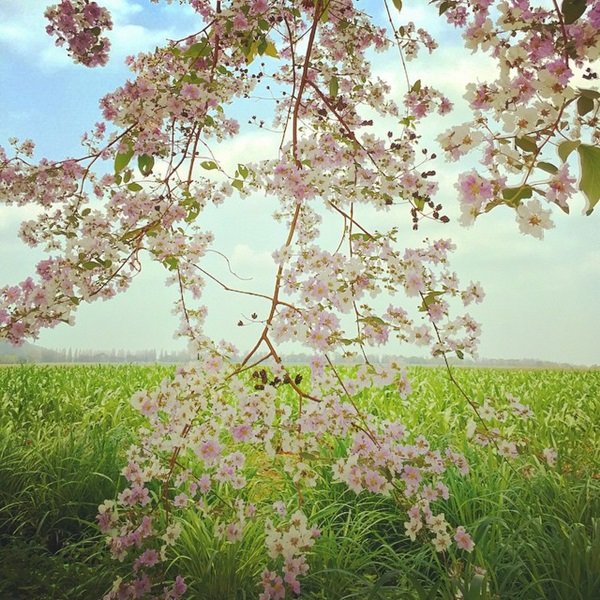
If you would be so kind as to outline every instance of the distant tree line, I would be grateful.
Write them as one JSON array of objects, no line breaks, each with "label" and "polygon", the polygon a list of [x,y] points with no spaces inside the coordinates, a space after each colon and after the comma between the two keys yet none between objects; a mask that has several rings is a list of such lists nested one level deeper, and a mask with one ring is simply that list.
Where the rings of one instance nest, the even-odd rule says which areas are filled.
[{"label": "distant tree line", "polygon": [[107,351],[94,349],[49,349],[29,344],[25,344],[19,347],[15,347],[8,344],[0,344],[0,364],[52,363],[164,363],[179,363],[188,361],[191,357],[186,350],[173,351],[150,349],[138,350],[112,349]]},{"label": "distant tree line", "polygon": [[[193,358],[187,350],[163,350],[150,349],[138,350],[112,349],[108,351],[93,349],[49,349],[30,344],[26,344],[16,347],[9,344],[0,342],[0,364],[55,363],[110,363],[114,364],[141,363],[185,363]],[[460,360],[454,358],[449,361],[454,366],[475,367],[566,368],[577,366],[566,363],[557,363],[535,359],[479,359],[475,361],[471,359]],[[404,365],[440,366],[444,363],[439,359],[415,356],[401,357],[383,354],[372,358],[373,363],[385,364],[394,359]],[[290,364],[306,365],[310,362],[311,354],[298,352],[285,355],[286,362]],[[335,364],[353,364],[353,360],[339,356],[334,358]],[[593,365],[592,369],[599,367]]]}]

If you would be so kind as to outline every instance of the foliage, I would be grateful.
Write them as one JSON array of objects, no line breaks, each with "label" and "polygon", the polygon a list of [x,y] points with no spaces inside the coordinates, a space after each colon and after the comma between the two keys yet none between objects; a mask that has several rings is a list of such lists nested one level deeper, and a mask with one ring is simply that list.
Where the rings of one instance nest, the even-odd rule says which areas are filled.
[{"label": "foliage", "polygon": [[[489,450],[470,446],[464,431],[471,414],[441,369],[413,368],[409,374],[415,388],[405,401],[390,403],[390,390],[368,390],[360,400],[366,411],[405,418],[408,427],[424,431],[433,441],[467,448],[472,471],[468,478],[450,477],[451,498],[445,509],[450,522],[465,523],[474,534],[477,553],[466,561],[449,555],[451,562],[475,576],[474,568],[485,569],[489,596],[591,600],[600,589],[598,557],[600,496],[598,404],[600,381],[598,371],[460,370],[460,380],[475,398],[509,389],[529,398],[537,417],[527,425],[527,436],[534,430],[540,447],[555,445],[561,449],[556,470],[546,467],[544,457],[529,476],[526,469],[516,472]],[[116,575],[124,575],[123,566],[106,559],[102,539],[93,523],[98,502],[117,495],[125,440],[140,419],[127,401],[134,389],[154,388],[169,371],[161,367],[27,367],[0,368],[1,407],[0,500],[0,594],[13,598],[86,599],[103,595]],[[437,586],[438,596],[451,598],[459,580],[449,577],[446,561],[439,561],[434,550],[411,543],[405,535],[404,518],[390,499],[350,492],[324,469],[316,486],[305,498],[308,514],[321,525],[321,534],[310,556],[312,569],[305,579],[306,597],[316,599],[369,598],[427,598]],[[225,600],[254,597],[263,562],[264,531],[254,523],[240,542],[231,544],[214,539],[209,520],[187,510],[173,568],[190,582],[190,597]],[[296,488],[288,483],[280,488],[283,501],[292,506]],[[77,444],[77,450],[65,453],[65,444]],[[63,479],[49,476],[62,470]],[[56,433],[68,431],[68,441]]]}]

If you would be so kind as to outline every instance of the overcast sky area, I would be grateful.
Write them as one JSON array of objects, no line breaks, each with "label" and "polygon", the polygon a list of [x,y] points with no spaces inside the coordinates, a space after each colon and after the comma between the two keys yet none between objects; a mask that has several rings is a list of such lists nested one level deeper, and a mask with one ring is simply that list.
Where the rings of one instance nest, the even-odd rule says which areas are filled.
[{"label": "overcast sky area", "polygon": [[[540,359],[584,365],[600,364],[600,320],[597,313],[600,296],[600,209],[590,217],[582,216],[583,198],[577,198],[570,216],[554,210],[555,228],[547,232],[543,241],[520,234],[512,211],[501,206],[468,229],[457,224],[458,204],[453,186],[458,172],[470,169],[471,165],[445,165],[440,157],[433,166],[440,176],[439,200],[452,221],[446,225],[425,221],[418,232],[413,232],[406,207],[394,207],[388,213],[370,216],[372,225],[396,223],[407,246],[416,246],[424,238],[451,237],[458,246],[451,265],[463,282],[480,281],[486,292],[485,302],[468,310],[483,326],[479,355],[486,358]],[[80,154],[79,137],[99,120],[98,99],[119,85],[129,76],[123,61],[126,55],[153,48],[167,38],[176,39],[196,30],[197,16],[178,5],[152,4],[147,0],[97,0],[111,9],[115,26],[110,36],[113,47],[109,66],[92,70],[72,63],[44,32],[44,0],[0,1],[0,144],[5,145],[9,137],[32,138],[37,144],[36,159],[45,156],[56,159]],[[176,349],[182,346],[172,335],[177,323],[170,311],[175,291],[165,286],[163,269],[149,263],[128,292],[114,299],[81,307],[74,327],[62,326],[42,333],[36,343],[50,348],[111,349]],[[208,210],[204,217],[216,236],[215,248],[229,257],[233,270],[248,281],[227,280],[230,284],[271,291],[272,251],[282,244],[286,231],[264,223],[276,207],[263,198],[233,199],[229,207]],[[437,21],[432,21],[430,29],[450,45],[412,67],[413,80],[419,78],[447,92],[451,99],[459,103],[467,82],[490,74],[486,61],[463,51]],[[21,220],[29,216],[27,210],[0,206],[0,285],[17,282],[32,274],[41,254],[24,246],[15,235]],[[237,320],[266,308],[258,302],[242,303],[237,296],[220,297],[215,286],[207,285],[207,303],[215,305],[207,332],[220,339],[240,337],[242,348],[259,329],[236,328]],[[221,155],[233,161],[242,162],[262,157],[266,150],[277,146],[277,138],[262,131],[245,130],[238,140],[223,143]],[[397,54],[377,62],[377,73],[391,80],[399,93],[403,93]],[[424,126],[430,137],[465,119],[459,114],[435,119]],[[206,263],[212,272],[228,272],[224,261],[217,255],[211,255]],[[381,1],[359,3],[380,11]],[[422,12],[419,7],[400,19],[406,21]],[[406,355],[416,354],[413,348],[408,347],[397,350]]]}]

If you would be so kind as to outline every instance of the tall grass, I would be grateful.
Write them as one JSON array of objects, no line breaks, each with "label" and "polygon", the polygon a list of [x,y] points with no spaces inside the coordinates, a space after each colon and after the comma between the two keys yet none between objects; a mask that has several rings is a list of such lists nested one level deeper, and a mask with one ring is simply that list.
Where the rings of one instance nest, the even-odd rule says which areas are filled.
[{"label": "tall grass", "polygon": [[[391,390],[369,390],[356,398],[363,406],[383,416],[401,418],[409,429],[426,434],[435,446],[452,445],[468,453],[472,472],[466,479],[450,476],[451,500],[442,506],[451,525],[466,524],[477,545],[472,555],[456,552],[440,555],[432,548],[410,542],[404,534],[404,517],[392,499],[354,493],[331,481],[330,472],[322,470],[317,487],[305,493],[303,509],[322,532],[311,552],[309,573],[303,580],[303,597],[314,600],[457,598],[459,591],[468,600],[479,598],[593,600],[600,597],[600,371],[457,370],[457,376],[467,393],[477,400],[512,393],[534,409],[537,418],[522,425],[521,435],[535,441],[534,448],[558,447],[560,455],[556,470],[539,464],[532,473],[510,467],[487,450],[474,448],[464,438],[470,412],[442,369],[415,368],[411,370],[414,392],[403,401]],[[108,559],[94,522],[98,503],[115,495],[123,483],[120,477],[124,454],[141,419],[130,407],[127,400],[135,390],[154,386],[173,369],[160,367],[124,366],[26,367],[0,368],[0,599],[99,599],[123,566]],[[258,596],[257,580],[264,566],[264,531],[251,523],[242,542],[234,544],[214,540],[212,520],[190,511],[185,517],[172,570],[185,576],[191,598],[202,600],[239,600]],[[295,488],[282,478],[281,496],[293,507]]]},{"label": "tall grass", "polygon": [[102,366],[44,367],[21,366],[0,368],[0,597],[12,600],[72,598],[90,599],[100,597],[113,578],[115,566],[106,555],[103,541],[95,526],[96,507],[106,498],[112,498],[121,484],[120,475],[125,451],[132,441],[133,428],[139,420],[127,400],[135,390],[157,384],[169,370],[164,368]]}]

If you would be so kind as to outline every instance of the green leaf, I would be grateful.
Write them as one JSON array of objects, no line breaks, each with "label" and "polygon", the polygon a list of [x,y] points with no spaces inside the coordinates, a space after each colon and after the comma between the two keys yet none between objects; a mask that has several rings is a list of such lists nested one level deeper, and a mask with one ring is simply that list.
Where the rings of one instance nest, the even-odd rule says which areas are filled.
[{"label": "green leaf", "polygon": [[592,99],[600,99],[600,92],[595,90],[578,88],[579,91],[581,96]]},{"label": "green leaf", "polygon": [[462,350],[457,349],[456,352],[457,357],[461,360],[465,359],[464,358],[464,354]]},{"label": "green leaf", "polygon": [[236,179],[232,181],[231,185],[237,189],[240,190],[242,190],[243,186],[243,181],[239,179]]},{"label": "green leaf", "polygon": [[82,263],[83,268],[87,270],[91,270],[94,269],[99,266],[96,262],[88,261]]},{"label": "green leaf", "polygon": [[594,100],[588,97],[581,95],[577,100],[577,111],[580,116],[583,116],[590,112],[594,109]]},{"label": "green leaf", "polygon": [[450,7],[450,3],[449,1],[445,1],[441,3],[439,7],[439,14],[440,16],[444,14]]},{"label": "green leaf", "polygon": [[122,241],[127,241],[134,238],[139,234],[140,230],[139,228],[126,232],[121,238]]},{"label": "green leaf", "polygon": [[339,89],[339,82],[337,77],[333,76],[330,80],[329,85],[329,93],[332,98],[334,98],[337,96]]},{"label": "green leaf", "polygon": [[89,207],[84,209],[81,212],[81,216],[84,217],[88,216],[91,212],[91,210]]},{"label": "green leaf", "polygon": [[587,7],[587,0],[563,0],[561,8],[561,12],[563,13],[565,24],[571,24],[578,20],[582,16],[585,11]]},{"label": "green leaf", "polygon": [[537,163],[537,167],[551,174],[556,174],[554,173],[558,172],[558,168],[552,164],[550,163],[541,161]]},{"label": "green leaf", "polygon": [[190,199],[189,203],[186,203],[186,207],[188,210],[185,219],[186,222],[189,223],[193,222],[197,218],[200,213],[200,206],[198,202],[194,199]]},{"label": "green leaf", "polygon": [[579,140],[569,141],[565,141],[558,145],[558,153],[563,163],[566,162],[569,156],[581,143]]},{"label": "green leaf", "polygon": [[420,79],[416,81],[415,82],[412,86],[411,91],[413,91],[417,93],[420,92],[421,88],[421,81]]},{"label": "green leaf", "polygon": [[580,144],[577,150],[579,154],[581,171],[581,176],[579,184],[579,188],[584,194],[587,200],[586,215],[590,215],[600,199],[600,147],[584,144]]},{"label": "green leaf", "polygon": [[515,140],[516,145],[520,148],[526,152],[533,153],[537,151],[537,146],[534,138],[527,136],[517,137]]},{"label": "green leaf", "polygon": [[521,200],[525,198],[531,198],[533,190],[529,185],[523,185],[523,186],[512,188],[506,188],[502,190],[502,195],[507,204],[511,206],[518,206]]},{"label": "green leaf", "polygon": [[142,190],[143,188],[139,183],[133,182],[129,184],[128,183],[127,189],[133,192],[137,192]]},{"label": "green leaf", "polygon": [[196,43],[191,46],[185,51],[184,56],[192,58],[196,58],[208,56],[210,52],[210,45],[206,39],[204,41]]},{"label": "green leaf", "polygon": [[204,161],[200,163],[201,167],[207,170],[213,170],[218,168],[217,164],[213,161]]},{"label": "green leaf", "polygon": [[170,256],[163,261],[163,265],[167,267],[168,269],[172,271],[177,269],[178,265],[178,260],[175,256]]},{"label": "green leaf", "polygon": [[484,598],[484,576],[480,574],[475,574],[469,585],[467,592],[464,596],[465,600],[479,600]]},{"label": "green leaf", "polygon": [[138,157],[138,168],[140,172],[143,176],[149,176],[152,172],[154,164],[154,156],[143,154]]},{"label": "green leaf", "polygon": [[385,326],[386,324],[384,320],[379,317],[375,316],[366,316],[368,317],[363,317],[359,319],[360,322],[364,322],[371,325],[376,327],[379,326]]},{"label": "green leaf", "polygon": [[114,164],[115,174],[121,171],[126,168],[134,154],[133,149],[129,149],[127,152],[121,153],[116,154]]},{"label": "green leaf", "polygon": [[258,52],[258,44],[257,42],[253,42],[246,48],[245,52],[246,60],[249,65],[252,61],[253,61],[256,56]]},{"label": "green leaf", "polygon": [[437,297],[444,295],[444,291],[431,291],[423,296],[421,305],[420,305],[418,310],[422,312],[427,312],[430,305],[437,302]]},{"label": "green leaf", "polygon": [[242,164],[238,164],[238,171],[241,177],[242,177],[245,179],[248,175],[249,171],[247,167],[246,166]]},{"label": "green leaf", "polygon": [[272,41],[268,41],[264,50],[264,54],[271,57],[275,58],[279,58],[279,55],[276,47]]},{"label": "green leaf", "polygon": [[423,297],[423,301],[428,305],[433,302],[435,302],[438,296],[442,296],[446,292],[442,291],[430,291]]},{"label": "green leaf", "polygon": [[369,235],[364,233],[352,233],[350,237],[351,240],[359,240],[368,241],[372,239],[373,238]]},{"label": "green leaf", "polygon": [[393,3],[397,10],[400,11],[402,10],[402,6],[403,6],[402,0],[393,0]]}]

